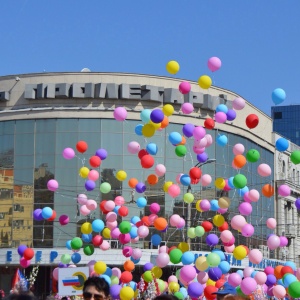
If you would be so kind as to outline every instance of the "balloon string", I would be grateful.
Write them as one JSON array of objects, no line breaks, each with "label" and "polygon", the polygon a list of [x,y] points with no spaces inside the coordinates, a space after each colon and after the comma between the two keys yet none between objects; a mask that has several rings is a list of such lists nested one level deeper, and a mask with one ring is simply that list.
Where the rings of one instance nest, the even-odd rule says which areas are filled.
[{"label": "balloon string", "polygon": [[175,233],[178,229],[177,227],[172,234],[168,237],[167,242],[168,243],[170,239]]},{"label": "balloon string", "polygon": [[61,235],[62,232],[60,230],[56,243],[56,247],[58,247],[58,243],[60,239]]}]

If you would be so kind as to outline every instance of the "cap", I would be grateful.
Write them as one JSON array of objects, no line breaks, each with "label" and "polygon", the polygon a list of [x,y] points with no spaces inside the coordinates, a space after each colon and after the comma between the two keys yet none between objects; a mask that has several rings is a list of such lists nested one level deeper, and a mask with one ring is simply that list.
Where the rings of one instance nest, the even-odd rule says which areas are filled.
[{"label": "cap", "polygon": [[222,286],[221,286],[217,292],[211,294],[224,295],[229,294],[233,294],[233,295],[237,294],[237,292],[235,288],[227,282]]}]

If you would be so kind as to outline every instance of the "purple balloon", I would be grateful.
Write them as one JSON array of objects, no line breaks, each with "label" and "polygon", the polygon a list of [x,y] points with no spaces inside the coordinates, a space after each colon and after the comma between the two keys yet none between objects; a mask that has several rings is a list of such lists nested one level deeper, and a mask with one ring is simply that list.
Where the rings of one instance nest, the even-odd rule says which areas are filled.
[{"label": "purple balloon", "polygon": [[207,161],[208,160],[208,156],[206,152],[204,152],[200,154],[197,154],[197,158],[198,162],[203,163]]},{"label": "purple balloon", "polygon": [[300,198],[298,198],[297,200],[296,198],[295,205],[298,210],[299,208],[300,210]]},{"label": "purple balloon", "polygon": [[184,125],[182,129],[183,134],[187,137],[189,138],[193,136],[193,132],[195,127],[193,124],[188,123]]},{"label": "purple balloon", "polygon": [[150,115],[150,117],[151,121],[155,123],[161,123],[163,121],[164,117],[164,112],[163,114],[162,110],[158,109],[153,109]]},{"label": "purple balloon", "polygon": [[34,210],[33,215],[34,220],[39,221],[45,220],[44,219],[42,215],[42,209],[38,208],[39,209]]},{"label": "purple balloon", "polygon": [[236,114],[235,110],[229,109],[226,114],[227,116],[227,121],[232,121],[236,118]]},{"label": "purple balloon", "polygon": [[144,269],[145,273],[146,271],[150,271],[154,266],[151,262],[147,262],[146,264],[145,262]]},{"label": "purple balloon", "polygon": [[219,240],[218,236],[215,234],[209,234],[206,238],[206,244],[210,246],[214,246],[218,244]]},{"label": "purple balloon", "polygon": [[142,193],[146,191],[146,186],[143,182],[139,182],[139,184],[138,182],[135,188],[138,193]]},{"label": "purple balloon", "polygon": [[91,180],[87,180],[85,183],[85,187],[87,191],[91,191],[95,189],[96,185],[96,184],[95,182]]},{"label": "purple balloon", "polygon": [[122,288],[122,286],[115,284],[113,285],[111,285],[110,288],[110,293],[112,297],[112,299],[120,299],[120,291]]},{"label": "purple balloon", "polygon": [[67,268],[68,266],[68,265],[61,262],[58,264],[59,269],[60,268]]},{"label": "purple balloon", "polygon": [[17,250],[19,255],[22,256],[23,256],[24,251],[28,248],[27,247],[26,245],[19,245],[18,249]]},{"label": "purple balloon", "polygon": [[191,282],[188,286],[187,293],[188,291],[188,295],[192,298],[198,298],[202,295],[203,291],[203,286],[198,282]]},{"label": "purple balloon", "polygon": [[107,156],[107,151],[104,149],[101,148],[97,150],[95,154],[96,156],[100,157],[101,160],[105,160]]},{"label": "purple balloon", "polygon": [[273,274],[269,274],[268,276],[267,274],[267,279],[265,284],[268,286],[271,286],[275,284],[277,280],[275,276]]},{"label": "purple balloon", "polygon": [[285,236],[281,236],[279,237],[280,239],[280,247],[284,247],[287,246],[288,242],[288,240]]},{"label": "purple balloon", "polygon": [[219,280],[222,276],[223,275],[221,269],[218,267],[211,267],[208,271],[208,275],[211,280],[215,281]]}]

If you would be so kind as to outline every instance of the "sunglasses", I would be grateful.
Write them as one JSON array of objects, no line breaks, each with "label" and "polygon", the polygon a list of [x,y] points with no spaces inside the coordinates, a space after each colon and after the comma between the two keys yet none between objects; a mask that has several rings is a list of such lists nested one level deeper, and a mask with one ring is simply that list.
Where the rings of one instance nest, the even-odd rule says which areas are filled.
[{"label": "sunglasses", "polygon": [[92,297],[96,300],[105,300],[108,298],[103,296],[103,295],[98,294],[94,294],[87,292],[83,292],[83,298],[86,299],[91,299]]}]

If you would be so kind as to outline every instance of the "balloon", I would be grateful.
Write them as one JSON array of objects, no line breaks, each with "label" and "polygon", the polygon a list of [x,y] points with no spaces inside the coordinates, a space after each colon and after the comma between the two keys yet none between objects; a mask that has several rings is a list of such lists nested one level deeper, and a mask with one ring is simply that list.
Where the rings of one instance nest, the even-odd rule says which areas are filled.
[{"label": "balloon", "polygon": [[239,286],[242,280],[242,277],[237,273],[231,273],[228,277],[228,283],[234,287],[235,287]]},{"label": "balloon", "polygon": [[95,154],[96,156],[100,157],[101,160],[105,160],[107,158],[107,154],[108,155],[106,150],[102,148],[101,148],[97,150]]},{"label": "balloon", "polygon": [[298,150],[296,150],[292,152],[290,156],[291,161],[295,164],[299,164],[300,162],[300,151]]},{"label": "balloon", "polygon": [[247,216],[251,214],[252,212],[252,205],[250,203],[246,202],[242,202],[239,206],[239,211],[241,215],[243,215]]},{"label": "balloon", "polygon": [[263,256],[260,250],[256,249],[252,249],[252,251],[251,249],[248,255],[250,262],[252,262],[254,264],[258,264],[262,261],[263,257]]},{"label": "balloon", "polygon": [[146,137],[152,137],[155,133],[156,130],[153,124],[148,124],[150,123],[146,124],[145,124],[142,129],[142,134]]},{"label": "balloon", "polygon": [[75,156],[75,151],[71,148],[66,148],[64,149],[62,154],[65,159],[69,160],[74,158]]},{"label": "balloon", "polygon": [[191,114],[194,110],[193,104],[188,102],[186,102],[181,105],[181,109],[184,114]]},{"label": "balloon", "polygon": [[276,235],[272,235],[268,238],[267,242],[267,246],[268,246],[270,250],[274,250],[280,246],[280,240],[278,236]]},{"label": "balloon", "polygon": [[78,152],[82,153],[86,152],[88,148],[88,144],[84,141],[78,141],[76,145],[76,148]]},{"label": "balloon", "polygon": [[231,225],[233,229],[237,230],[241,230],[242,228],[246,223],[246,221],[244,217],[240,215],[235,215],[231,220]]},{"label": "balloon", "polygon": [[259,119],[257,115],[255,114],[249,114],[246,119],[246,124],[249,129],[253,129],[253,128],[257,127],[258,123],[259,123]]},{"label": "balloon", "polygon": [[188,289],[188,295],[192,298],[198,298],[202,295],[203,291],[203,288],[201,284],[197,282],[191,282],[190,284],[189,282]]},{"label": "balloon", "polygon": [[26,268],[30,266],[31,262],[30,260],[26,260],[23,256],[21,259],[20,257],[20,265],[24,268]]},{"label": "balloon", "polygon": [[228,140],[227,136],[222,134],[223,135],[219,135],[216,140],[216,142],[218,145],[223,147],[224,146],[227,144]]},{"label": "balloon", "polygon": [[24,259],[29,260],[31,260],[34,256],[35,253],[33,249],[31,248],[26,248],[23,253],[23,255]]},{"label": "balloon", "polygon": [[103,182],[102,184],[101,182],[100,189],[101,193],[102,193],[106,194],[110,192],[111,188],[111,185],[107,182]]},{"label": "balloon", "polygon": [[196,275],[196,271],[194,267],[190,265],[186,265],[182,267],[180,271],[180,280],[182,281],[189,282],[195,279]]},{"label": "balloon", "polygon": [[141,159],[141,166],[144,168],[151,168],[154,164],[155,163],[154,159],[151,155],[147,154],[149,155],[144,155]]},{"label": "balloon", "polygon": [[277,223],[276,219],[272,218],[268,218],[266,224],[269,229],[275,229],[277,225]]},{"label": "balloon", "polygon": [[201,178],[201,182],[203,186],[207,186],[210,185],[210,184],[212,180],[211,176],[208,174],[204,174]]},{"label": "balloon", "polygon": [[[221,209],[225,209],[229,208],[231,201],[228,197],[221,197],[220,199],[219,197],[218,204]],[[220,226],[216,226],[218,227],[222,226],[222,223]]]},{"label": "balloon", "polygon": [[[208,68],[213,72],[214,72],[220,69],[222,64],[221,60],[217,57],[211,57],[210,59],[209,57],[208,64]],[[196,298],[198,298],[197,296]]]},{"label": "balloon", "polygon": [[152,155],[156,155],[158,151],[158,148],[156,144],[154,143],[149,143],[148,145],[147,143],[146,150],[147,152]]},{"label": "balloon", "polygon": [[221,124],[226,122],[227,120],[227,116],[225,112],[219,111],[221,112],[217,112],[215,115],[215,120],[217,123],[221,123]]},{"label": "balloon", "polygon": [[257,150],[253,149],[251,149],[247,152],[246,156],[247,160],[248,161],[252,163],[257,162],[260,158],[260,154]]},{"label": "balloon", "polygon": [[207,262],[210,267],[215,267],[219,265],[221,260],[219,255],[213,252],[212,252],[207,255],[206,260]]},{"label": "balloon", "polygon": [[163,114],[162,110],[158,109],[153,109],[150,115],[150,118],[152,122],[157,124],[158,123],[162,122],[164,118],[164,112]]},{"label": "balloon", "polygon": [[215,123],[213,119],[211,118],[206,118],[204,122],[204,127],[211,130],[212,129],[215,127]]},{"label": "balloon", "polygon": [[235,167],[240,168],[242,168],[247,163],[246,158],[241,154],[239,154],[235,156],[233,160]]},{"label": "balloon", "polygon": [[206,244],[211,247],[217,245],[219,240],[218,236],[214,234],[209,234],[206,238]]},{"label": "balloon", "polygon": [[250,277],[248,277],[243,279],[240,286],[242,291],[245,295],[249,295],[255,291],[257,286],[256,280]]},{"label": "balloon", "polygon": [[291,192],[290,187],[288,185],[282,184],[284,185],[280,185],[278,189],[278,194],[283,197],[285,197],[290,196]]},{"label": "balloon", "polygon": [[272,101],[273,101],[275,105],[277,105],[281,103],[285,100],[286,96],[286,94],[284,90],[280,88],[277,88],[273,90],[272,95]]},{"label": "balloon", "polygon": [[162,109],[162,110],[165,115],[166,116],[170,116],[172,115],[174,111],[174,107],[170,104],[165,104]]},{"label": "balloon", "polygon": [[44,219],[48,219],[52,216],[53,212],[53,210],[49,207],[45,207],[42,209],[42,213],[41,213]]},{"label": "balloon", "polygon": [[99,178],[99,172],[96,170],[90,170],[88,174],[88,179],[93,181],[97,181]]},{"label": "balloon", "polygon": [[235,248],[233,251],[233,255],[237,260],[241,260],[245,258],[247,256],[247,252],[245,248],[246,247],[244,247],[241,245],[240,245],[236,247]]},{"label": "balloon", "polygon": [[272,173],[272,171],[269,165],[267,164],[261,164],[257,167],[257,171],[259,175],[263,177],[270,176]]},{"label": "balloon", "polygon": [[116,174],[116,178],[120,181],[124,181],[127,177],[127,173],[123,170],[119,170]]},{"label": "balloon", "polygon": [[239,97],[234,99],[232,104],[234,109],[237,110],[242,110],[245,106],[245,100]]},{"label": "balloon", "polygon": [[278,298],[281,299],[279,298],[284,298],[286,294],[286,290],[283,286],[279,285],[275,285],[277,286],[274,286],[273,291],[273,295]]},{"label": "balloon", "polygon": [[176,146],[175,150],[175,154],[179,157],[182,157],[186,155],[187,151],[186,147],[183,145],[180,145]]},{"label": "balloon", "polygon": [[199,85],[202,89],[206,89],[210,88],[211,84],[212,86],[212,81],[210,77],[207,75],[203,75],[198,79],[198,83]]},{"label": "balloon", "polygon": [[69,222],[69,217],[66,215],[62,215],[59,217],[59,221],[60,225],[64,226],[68,224]]},{"label": "balloon", "polygon": [[89,162],[91,166],[92,167],[96,168],[100,166],[101,165],[101,161],[100,157],[99,157],[95,155],[96,156],[91,156],[89,160]]},{"label": "balloon", "polygon": [[238,174],[234,176],[233,180],[233,184],[235,188],[239,188],[240,189],[244,188],[247,184],[247,178],[242,174]]},{"label": "balloon", "polygon": [[119,107],[115,108],[115,109],[113,113],[114,118],[118,121],[123,121],[125,120],[127,116],[127,112],[125,108],[123,107]]},{"label": "balloon", "polygon": [[35,209],[33,213],[33,216],[34,220],[39,221],[45,220],[44,219],[42,215],[42,209]]},{"label": "balloon", "polygon": [[47,182],[47,186],[48,190],[52,191],[56,191],[58,189],[59,185],[57,181],[53,179],[52,179]]},{"label": "balloon", "polygon": [[268,198],[273,196],[274,192],[274,187],[269,184],[265,184],[262,188],[262,193],[265,197],[269,197]]},{"label": "balloon", "polygon": [[132,300],[130,299],[134,298],[134,290],[129,286],[123,286],[120,291],[120,299],[123,300]]},{"label": "balloon", "polygon": [[173,61],[169,61],[166,66],[167,71],[171,74],[174,75],[179,71],[180,67],[177,61],[171,60]]},{"label": "balloon", "polygon": [[168,264],[170,260],[169,255],[166,253],[159,253],[157,257],[156,258],[156,263],[158,267],[162,268],[168,265]]},{"label": "balloon", "polygon": [[227,121],[232,121],[236,119],[236,112],[234,110],[230,109],[229,109],[226,114],[227,118]]}]

